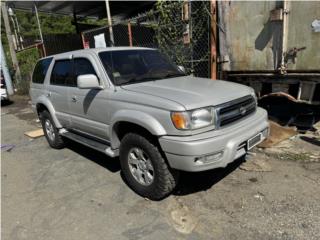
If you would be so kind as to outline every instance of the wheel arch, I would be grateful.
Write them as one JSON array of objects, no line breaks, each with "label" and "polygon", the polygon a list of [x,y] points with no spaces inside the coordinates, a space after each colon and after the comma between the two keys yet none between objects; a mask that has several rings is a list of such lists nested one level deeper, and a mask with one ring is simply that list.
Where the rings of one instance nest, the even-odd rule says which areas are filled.
[{"label": "wheel arch", "polygon": [[39,117],[40,117],[41,110],[42,111],[47,110],[50,114],[54,122],[56,127],[58,128],[62,128],[62,126],[56,117],[54,108],[51,102],[47,99],[43,97],[39,97],[39,98],[36,104],[36,110]]},{"label": "wheel arch", "polygon": [[118,112],[114,118],[110,127],[111,131],[111,145],[113,149],[119,148],[121,140],[124,135],[129,132],[135,132],[139,134],[147,136],[153,139],[158,139],[159,135],[160,136],[166,135],[166,131],[160,123],[160,122],[150,115],[142,112],[129,110],[122,110]]}]

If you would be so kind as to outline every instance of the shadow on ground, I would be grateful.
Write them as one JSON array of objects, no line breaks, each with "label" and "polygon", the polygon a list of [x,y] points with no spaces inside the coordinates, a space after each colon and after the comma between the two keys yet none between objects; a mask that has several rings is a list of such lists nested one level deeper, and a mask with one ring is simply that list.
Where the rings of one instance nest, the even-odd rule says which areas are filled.
[{"label": "shadow on ground", "polygon": [[307,142],[317,146],[320,146],[320,141],[315,138],[313,138],[305,136],[302,136],[299,138]]},{"label": "shadow on ground", "polygon": [[241,157],[228,165],[224,168],[219,168],[202,172],[181,172],[180,180],[178,186],[176,190],[173,194],[179,196],[191,194],[198,192],[207,190],[211,188],[216,184],[226,177],[239,167],[245,160],[245,158]]},{"label": "shadow on ground", "polygon": [[114,173],[120,171],[120,164],[119,159],[115,158],[115,159],[109,157],[101,152],[95,150],[85,146],[76,142],[67,140],[67,148],[84,157]]},{"label": "shadow on ground", "polygon": [[8,106],[14,103],[13,101],[9,100],[1,100],[1,107]]},{"label": "shadow on ground", "polygon": [[[181,172],[179,183],[176,189],[173,194],[179,196],[186,195],[209,189],[231,173],[241,165],[245,161],[244,158],[240,158],[235,161],[231,163],[225,168],[220,168],[202,172]],[[68,141],[67,147],[71,150],[78,154],[99,165],[114,173],[121,171],[120,163],[118,158],[114,159],[111,158],[102,153],[82,145],[76,142]],[[122,173],[121,176],[123,178]]]}]

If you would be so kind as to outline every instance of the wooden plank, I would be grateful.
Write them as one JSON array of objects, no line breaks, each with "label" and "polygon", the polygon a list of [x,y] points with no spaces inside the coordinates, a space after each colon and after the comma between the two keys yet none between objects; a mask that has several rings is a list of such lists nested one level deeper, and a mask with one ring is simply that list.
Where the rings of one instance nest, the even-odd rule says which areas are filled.
[{"label": "wooden plank", "polygon": [[258,145],[258,147],[265,148],[269,148],[276,145],[281,142],[293,136],[297,135],[297,131],[293,128],[288,127],[284,127],[272,121],[269,121],[270,125],[270,134],[268,138],[263,142]]},{"label": "wooden plank", "polygon": [[27,136],[33,138],[37,138],[43,136],[44,136],[44,134],[43,129],[39,129],[31,131],[30,131],[23,133]]}]

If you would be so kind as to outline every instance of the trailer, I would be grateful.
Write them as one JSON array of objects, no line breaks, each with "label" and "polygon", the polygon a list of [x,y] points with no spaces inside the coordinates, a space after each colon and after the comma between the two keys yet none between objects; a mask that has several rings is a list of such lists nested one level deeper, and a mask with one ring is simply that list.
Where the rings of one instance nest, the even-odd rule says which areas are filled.
[{"label": "trailer", "polygon": [[262,96],[271,93],[280,91],[289,94],[298,100],[316,104],[320,104],[320,2],[316,1],[265,1],[257,2],[220,1],[217,3],[218,15],[217,27],[219,39],[218,46],[219,51],[218,66],[218,73],[220,78],[241,83],[252,86],[255,90],[258,96]]}]

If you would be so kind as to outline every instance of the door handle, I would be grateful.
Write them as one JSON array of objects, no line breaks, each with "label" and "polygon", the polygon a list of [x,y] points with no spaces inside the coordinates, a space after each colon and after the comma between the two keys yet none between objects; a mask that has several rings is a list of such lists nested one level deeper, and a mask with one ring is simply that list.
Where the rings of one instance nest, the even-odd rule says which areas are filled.
[{"label": "door handle", "polygon": [[71,102],[77,102],[77,97],[76,96],[72,96],[71,100],[73,101]]},{"label": "door handle", "polygon": [[52,96],[51,95],[51,92],[49,92],[45,95],[48,97]]}]

